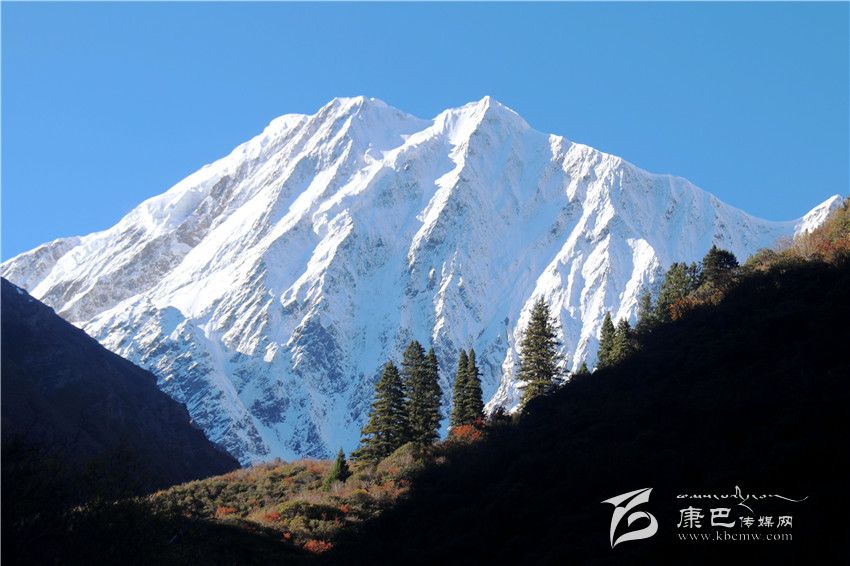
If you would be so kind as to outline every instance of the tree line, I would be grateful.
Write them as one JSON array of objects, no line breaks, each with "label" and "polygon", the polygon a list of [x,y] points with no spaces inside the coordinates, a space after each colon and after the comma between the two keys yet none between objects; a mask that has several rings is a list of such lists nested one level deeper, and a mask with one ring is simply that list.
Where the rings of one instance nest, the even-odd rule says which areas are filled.
[{"label": "tree line", "polygon": [[[402,356],[401,369],[391,360],[384,365],[381,375],[375,387],[375,395],[366,425],[362,428],[360,447],[352,455],[357,459],[376,462],[388,456],[403,445],[410,443],[420,452],[438,439],[441,416],[442,391],[439,382],[439,365],[434,349],[430,348],[427,354],[421,344],[414,340],[409,343]],[[453,428],[468,424],[479,424],[484,418],[484,407],[480,375],[474,349],[460,351],[454,382],[450,426]]]},{"label": "tree line", "polygon": [[[367,423],[362,430],[360,448],[353,454],[355,458],[373,462],[379,461],[407,443],[412,443],[420,451],[437,441],[440,426],[442,393],[439,383],[438,360],[432,347],[426,353],[421,344],[414,339],[403,352],[400,370],[392,360],[385,364],[375,388],[375,395]],[[738,262],[731,252],[713,246],[699,264],[673,263],[663,277],[655,304],[648,290],[641,295],[638,307],[638,321],[633,329],[626,318],[614,323],[610,312],[606,312],[600,332],[596,370],[616,365],[634,353],[639,347],[641,336],[652,331],[655,326],[679,318],[689,309],[698,304],[717,301],[736,279]],[[531,399],[552,389],[564,374],[555,321],[545,300],[539,297],[531,309],[529,323],[521,339],[518,375],[521,389],[521,406],[525,406]],[[482,422],[485,417],[480,375],[474,349],[460,351],[453,386],[450,425],[452,429]],[[573,376],[591,374],[587,364],[583,362]]]},{"label": "tree line", "polygon": [[686,312],[699,304],[717,303],[729,287],[736,281],[738,262],[734,254],[714,245],[699,263],[674,262],[668,269],[661,283],[655,304],[649,291],[644,291],[639,298],[637,322],[633,329],[625,318],[614,325],[610,312],[606,312],[601,329],[597,359],[597,369],[615,365],[632,354],[639,346],[640,337],[650,332],[658,325],[678,319]]}]

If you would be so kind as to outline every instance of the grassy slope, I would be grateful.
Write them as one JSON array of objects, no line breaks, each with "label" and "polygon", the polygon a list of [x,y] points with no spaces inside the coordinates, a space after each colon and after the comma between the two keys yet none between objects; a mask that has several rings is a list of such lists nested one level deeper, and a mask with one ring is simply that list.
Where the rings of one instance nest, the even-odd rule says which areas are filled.
[{"label": "grassy slope", "polygon": [[17,564],[50,563],[57,559],[62,564],[126,563],[157,564],[241,564],[300,563],[331,548],[339,534],[375,517],[408,490],[410,475],[420,466],[414,461],[409,447],[403,447],[378,466],[357,468],[345,483],[337,482],[325,490],[323,484],[331,463],[326,461],[273,462],[179,485],[144,497],[117,502],[99,501],[65,512],[51,511],[27,528],[16,528],[15,554],[4,551],[4,563]]}]

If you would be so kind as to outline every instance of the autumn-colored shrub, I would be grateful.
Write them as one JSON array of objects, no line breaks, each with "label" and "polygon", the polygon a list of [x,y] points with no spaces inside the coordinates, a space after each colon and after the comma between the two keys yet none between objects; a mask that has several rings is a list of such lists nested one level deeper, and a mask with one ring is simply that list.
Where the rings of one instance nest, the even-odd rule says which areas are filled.
[{"label": "autumn-colored shrub", "polygon": [[316,554],[320,554],[330,550],[333,546],[331,543],[323,540],[315,539],[311,539],[304,543],[303,548],[307,551]]},{"label": "autumn-colored shrub", "polygon": [[449,439],[454,442],[473,443],[482,440],[484,436],[483,430],[474,424],[464,424],[452,428],[449,435]]},{"label": "autumn-colored shrub", "polygon": [[236,508],[227,506],[220,506],[216,509],[215,514],[216,518],[221,518],[235,514],[238,510]]},{"label": "autumn-colored shrub", "polygon": [[258,465],[219,476],[176,486],[150,496],[149,500],[155,507],[195,519],[229,521],[239,517],[239,527],[246,530],[274,530],[282,540],[301,547],[309,540],[317,552],[335,542],[340,532],[352,523],[359,523],[375,516],[394,503],[397,498],[409,490],[412,470],[423,465],[415,457],[412,445],[406,445],[379,464],[359,470],[345,482],[335,482],[330,491],[322,491],[322,481],[331,465],[329,461],[302,460],[290,463],[278,462]]},{"label": "autumn-colored shrub", "polygon": [[670,316],[672,320],[677,320],[681,318],[689,311],[700,305],[701,303],[698,298],[692,295],[689,295],[683,298],[675,300],[669,307]]},{"label": "autumn-colored shrub", "polygon": [[324,474],[326,470],[326,466],[319,462],[314,460],[306,460],[305,465],[306,469],[312,474],[320,476]]}]

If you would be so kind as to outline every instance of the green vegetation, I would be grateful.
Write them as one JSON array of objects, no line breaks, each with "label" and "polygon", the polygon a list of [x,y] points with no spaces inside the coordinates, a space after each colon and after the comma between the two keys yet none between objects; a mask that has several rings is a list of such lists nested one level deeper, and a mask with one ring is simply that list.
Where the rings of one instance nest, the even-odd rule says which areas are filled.
[{"label": "green vegetation", "polygon": [[377,462],[390,454],[405,443],[408,436],[408,418],[404,398],[403,386],[399,372],[394,363],[390,361],[385,366],[376,387],[375,397],[368,421],[362,430],[361,446],[354,454],[354,458],[366,461]]},{"label": "green vegetation", "polygon": [[465,412],[464,401],[466,393],[466,375],[468,360],[468,356],[465,350],[461,349],[459,355],[457,368],[453,388],[453,394],[452,409],[450,419],[450,427],[457,427],[465,423]]},{"label": "green vegetation", "polygon": [[[665,316],[635,338],[636,351],[584,378],[577,375],[553,393],[532,398],[512,425],[491,427],[482,441],[445,454],[439,465],[428,465],[415,478],[411,495],[361,529],[343,532],[329,558],[336,564],[366,558],[372,563],[559,563],[736,564],[805,564],[815,554],[822,563],[844,563],[847,555],[846,480],[850,475],[850,429],[846,416],[850,393],[845,352],[850,336],[850,213],[846,204],[820,229],[777,251],[761,252],[739,267],[724,259],[720,275],[700,277],[694,265],[679,264],[666,282],[667,296],[660,308],[645,309]],[[802,504],[751,502],[754,515],[793,514],[793,541],[778,543],[705,544],[680,542],[675,524],[682,506],[678,493],[729,494],[738,486],[746,493],[772,493],[807,499]],[[612,510],[600,501],[644,486],[653,488],[650,502],[640,508],[656,516],[660,529],[652,539],[620,546],[612,551],[608,538]],[[706,514],[714,505],[701,501],[692,503]]]},{"label": "green vegetation", "polygon": [[452,410],[450,424],[452,428],[476,423],[482,420],[484,416],[484,406],[481,387],[480,372],[477,366],[475,350],[471,348],[469,354],[462,350],[459,355],[458,366],[453,389]]},{"label": "green vegetation", "polygon": [[374,464],[410,441],[420,452],[431,446],[438,437],[441,414],[442,393],[439,384],[438,361],[432,347],[426,355],[424,349],[418,341],[411,341],[403,353],[401,373],[392,361],[388,361],[376,386],[375,395],[367,424],[362,430],[361,447],[352,454],[356,459]]},{"label": "green vegetation", "polygon": [[579,368],[574,372],[573,377],[577,377],[576,376],[580,377],[590,375],[590,372],[588,367],[585,361],[583,361]]},{"label": "green vegetation", "polygon": [[324,481],[323,490],[328,491],[338,482],[346,483],[344,482],[352,475],[345,457],[344,451],[341,448],[338,453],[337,457]]},{"label": "green vegetation", "polygon": [[257,527],[278,532],[278,539],[297,548],[303,548],[310,540],[332,545],[339,531],[376,515],[408,489],[410,473],[416,463],[404,457],[403,446],[400,455],[391,455],[376,466],[362,466],[350,472],[341,451],[335,462],[306,460],[289,463],[279,462],[261,465],[205,480],[184,484],[155,494],[148,499],[155,508],[196,520],[214,521],[250,528]]},{"label": "green vegetation", "polygon": [[602,324],[598,351],[597,358],[597,368],[602,368],[610,366],[613,362],[612,355],[616,333],[616,329],[609,311],[605,313]]},{"label": "green vegetation", "polygon": [[522,404],[526,405],[530,400],[551,389],[560,373],[558,366],[560,359],[557,348],[559,344],[555,332],[556,323],[550,314],[548,304],[541,297],[535,303],[531,311],[531,316],[520,345],[520,367],[517,375],[523,384],[522,399]]},{"label": "green vegetation", "polygon": [[408,423],[407,440],[414,443],[418,448],[424,448],[431,445],[437,438],[441,416],[440,411],[442,396],[439,384],[439,377],[436,356],[432,347],[426,356],[423,348],[418,341],[412,341],[403,353],[401,374],[404,387],[405,401]]}]

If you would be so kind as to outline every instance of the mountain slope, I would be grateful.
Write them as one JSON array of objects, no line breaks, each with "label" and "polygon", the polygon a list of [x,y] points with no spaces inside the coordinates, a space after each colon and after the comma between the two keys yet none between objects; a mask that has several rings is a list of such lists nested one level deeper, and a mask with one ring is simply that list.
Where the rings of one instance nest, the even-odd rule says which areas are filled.
[{"label": "mountain slope", "polygon": [[[377,520],[350,534],[327,559],[332,564],[562,564],[566,561],[579,564],[806,564],[814,554],[824,563],[844,563],[850,552],[850,526],[844,518],[850,498],[845,488],[850,469],[850,427],[846,409],[850,400],[846,346],[850,341],[850,255],[834,264],[779,260],[774,267],[747,277],[718,305],[698,308],[674,323],[662,325],[642,340],[641,351],[620,365],[572,380],[552,395],[534,401],[517,424],[495,428],[484,442],[455,452],[414,479],[410,498]],[[649,512],[657,519],[658,533],[645,540],[626,541],[612,548],[609,533],[614,507],[605,500],[642,488],[652,488],[648,501],[633,510]],[[682,528],[682,509],[696,507],[703,516],[699,528]],[[616,536],[646,527],[647,519],[624,516]],[[729,508],[731,528],[712,526],[711,508]],[[770,517],[772,525],[743,526],[742,517]],[[779,527],[779,516],[791,516],[791,526]],[[742,502],[734,497],[737,485],[742,495],[757,496]],[[716,532],[734,534],[737,540],[717,538]],[[760,536],[762,540],[744,540],[741,535]]]},{"label": "mountain slope", "polygon": [[[34,494],[57,503],[77,503],[94,496],[116,496],[143,492],[232,470],[239,466],[233,458],[207,440],[201,430],[192,424],[186,409],[158,390],[154,376],[107,350],[22,290],[2,279],[2,419],[4,508],[11,520],[18,516],[10,505],[37,505],[39,500],[25,490],[33,474],[51,473],[45,463],[58,466],[54,480],[66,477],[67,501],[57,492]],[[44,513],[45,509],[35,508],[33,512]]]},{"label": "mountain slope", "polygon": [[325,456],[356,444],[380,365],[413,338],[435,345],[447,393],[458,349],[474,347],[479,354],[484,392],[493,405],[516,403],[516,346],[533,300],[542,295],[555,307],[568,368],[594,359],[603,312],[634,319],[638,296],[672,260],[698,260],[713,243],[743,256],[814,226],[841,201],[835,196],[796,222],[767,222],[732,208],[680,178],[650,174],[614,156],[532,129],[519,115],[488,97],[423,121],[371,98],[334,99],[314,115],[285,115],[273,121],[262,134],[136,208],[111,229],[81,237],[57,240],[5,262],[0,271],[112,350],[161,376],[160,388],[187,406],[195,422],[243,462],[295,456]]}]

